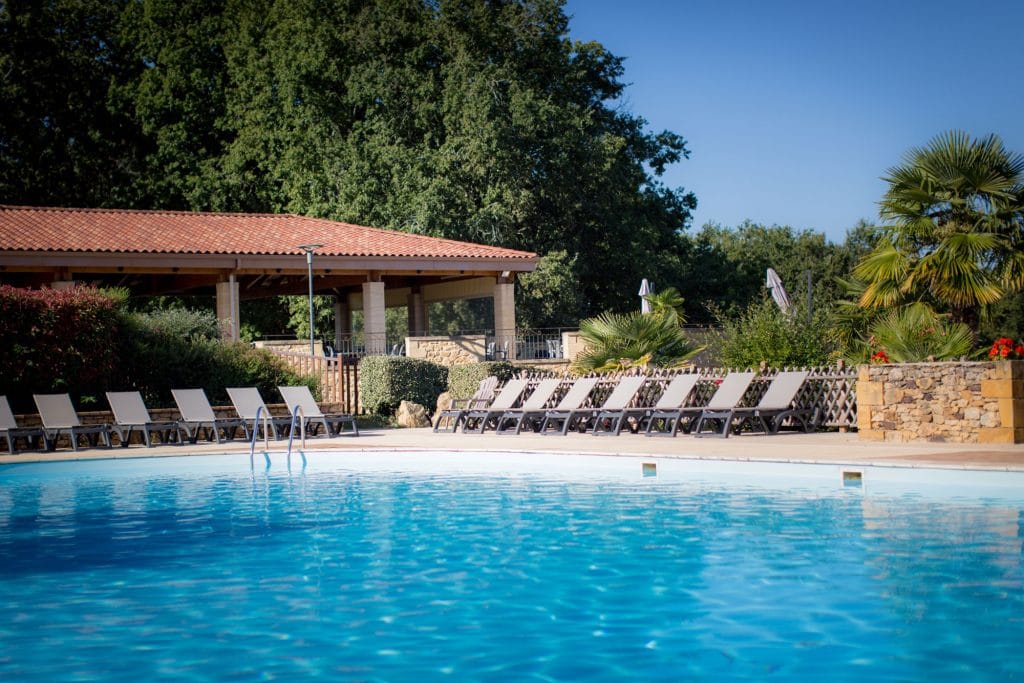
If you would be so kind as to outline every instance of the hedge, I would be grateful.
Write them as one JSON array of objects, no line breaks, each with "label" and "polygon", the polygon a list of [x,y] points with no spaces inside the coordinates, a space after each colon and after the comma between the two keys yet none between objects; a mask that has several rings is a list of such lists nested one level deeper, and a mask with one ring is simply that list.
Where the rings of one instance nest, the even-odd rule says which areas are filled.
[{"label": "hedge", "polygon": [[217,337],[217,320],[212,313],[170,309],[149,314],[125,312],[121,307],[124,297],[119,294],[83,287],[61,290],[28,290],[0,286],[0,314],[5,322],[0,329],[0,394],[7,395],[14,412],[35,412],[32,393],[69,393],[80,409],[106,409],[105,390],[139,390],[150,409],[173,406],[171,388],[204,388],[212,404],[228,404],[227,386],[257,386],[268,403],[278,402],[276,385],[305,383],[315,390],[316,380],[299,376],[280,360],[267,352],[239,344],[222,343]]},{"label": "hedge", "polygon": [[367,413],[381,415],[393,415],[402,400],[412,401],[432,410],[440,394],[444,391],[448,374],[448,368],[428,361],[398,356],[367,356],[359,362],[359,379],[360,397],[363,408]]},{"label": "hedge", "polygon": [[35,411],[32,393],[70,393],[78,401],[85,395],[93,398],[111,386],[118,373],[119,323],[118,298],[91,288],[27,290],[4,285],[0,289],[0,375],[0,394],[7,395],[15,412]]},{"label": "hedge", "polygon": [[504,383],[513,377],[517,371],[513,365],[506,361],[496,361],[457,365],[449,368],[448,377],[448,389],[453,399],[462,400],[471,398],[478,388],[481,381],[485,378],[493,375],[498,377],[499,383]]}]

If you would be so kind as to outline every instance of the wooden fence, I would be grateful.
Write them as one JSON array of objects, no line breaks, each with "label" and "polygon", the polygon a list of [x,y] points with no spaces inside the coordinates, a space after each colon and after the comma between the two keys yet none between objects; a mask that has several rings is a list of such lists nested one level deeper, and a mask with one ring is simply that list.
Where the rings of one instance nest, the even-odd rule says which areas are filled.
[{"label": "wooden fence", "polygon": [[287,352],[266,348],[274,355],[285,361],[291,369],[298,373],[318,377],[322,402],[334,405],[334,409],[351,414],[361,414],[358,385],[358,358],[342,355],[327,358],[320,356],[312,356],[308,354]]},{"label": "wooden fence", "polygon": [[[849,368],[841,363],[835,366],[804,368],[759,368],[758,374],[740,405],[756,405],[767,389],[772,378],[781,371],[806,370],[810,373],[796,400],[796,407],[809,409],[818,415],[818,427],[838,428],[842,431],[856,427],[857,419],[855,386],[857,375],[856,367]],[[679,374],[698,373],[701,378],[689,404],[698,406],[705,404],[717,387],[717,382],[732,370],[725,368],[691,367],[678,370],[659,370],[647,373],[651,380],[645,384],[633,403],[637,406],[654,405],[672,378]],[[635,369],[626,373],[598,375],[602,380],[582,407],[592,407],[601,405],[613,389],[619,378],[626,374],[639,374]],[[542,379],[552,374],[541,371],[531,371],[525,375],[529,380],[528,389],[532,390]],[[567,377],[548,405],[553,406],[562,398],[575,378]]]}]

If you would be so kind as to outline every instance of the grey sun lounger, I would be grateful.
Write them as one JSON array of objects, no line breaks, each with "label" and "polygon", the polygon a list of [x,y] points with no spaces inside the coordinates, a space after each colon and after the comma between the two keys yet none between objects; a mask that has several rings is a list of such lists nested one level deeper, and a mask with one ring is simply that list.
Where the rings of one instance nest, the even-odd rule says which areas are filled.
[{"label": "grey sun lounger", "polygon": [[250,434],[259,435],[264,423],[264,417],[271,433],[275,439],[282,438],[283,434],[279,430],[286,434],[291,422],[291,416],[274,416],[270,412],[256,387],[235,387],[226,389],[237,414],[241,419],[252,423]]},{"label": "grey sun lounger", "polygon": [[587,421],[593,420],[593,427],[590,432],[595,436],[604,435],[619,435],[627,416],[627,409],[648,378],[643,376],[621,378],[600,409],[593,410]]},{"label": "grey sun lounger", "polygon": [[82,425],[72,403],[69,394],[51,394],[33,395],[44,429],[44,439],[47,450],[53,450],[60,435],[67,434],[72,449],[77,451],[80,437],[84,436],[90,447],[98,447],[101,438],[106,449],[111,447],[111,433],[109,425]]},{"label": "grey sun lounger", "polygon": [[[465,405],[461,405],[462,401],[458,399],[454,400],[449,408],[440,411],[433,426],[433,432],[455,432],[461,423],[466,412],[470,410],[479,410],[487,407],[493,400],[498,381],[497,376],[491,375],[481,380],[476,391],[470,399],[465,400]],[[447,420],[447,427],[441,427],[442,421]]]},{"label": "grey sun lounger", "polygon": [[[495,431],[497,435],[510,434],[519,434],[525,424],[534,427],[534,422],[543,419],[548,404],[562,382],[560,378],[549,378],[541,381],[519,409],[505,410],[496,422]],[[535,426],[539,428],[539,421]]]},{"label": "grey sun lounger", "polygon": [[324,429],[324,434],[329,437],[341,435],[345,423],[350,425],[354,436],[359,436],[359,430],[353,415],[340,413],[322,413],[307,385],[298,386],[279,386],[278,388],[288,408],[290,416],[295,414],[296,407],[301,406],[301,413],[306,431],[316,435],[316,425],[322,425]]},{"label": "grey sun lounger", "polygon": [[[700,437],[710,436],[726,438],[732,430],[739,427],[747,420],[766,434],[776,434],[785,419],[792,418],[799,422],[805,431],[809,431],[812,426],[810,411],[805,409],[794,409],[793,404],[809,373],[805,371],[780,372],[773,378],[769,387],[757,405],[752,407],[734,407],[727,409],[714,409],[709,405],[701,414],[693,431],[695,436]],[[710,431],[705,431],[705,427],[711,427]]]},{"label": "grey sun lounger", "polygon": [[[591,410],[581,408],[598,382],[600,378],[583,378],[575,381],[567,393],[555,408],[545,411],[540,427],[540,434],[556,433],[565,435],[572,424],[577,422],[578,413],[585,413]],[[553,431],[549,432],[548,427],[554,427]]]},{"label": "grey sun lounger", "polygon": [[[506,411],[511,409],[520,399],[528,384],[528,379],[514,379],[509,381],[500,389],[498,394],[487,408],[467,410],[462,417],[463,432],[483,433],[494,420],[496,429],[496,422]],[[470,424],[474,425],[471,429]]]},{"label": "grey sun lounger", "polygon": [[117,434],[122,447],[127,447],[134,432],[138,431],[146,447],[152,447],[151,435],[155,433],[159,436],[161,443],[166,444],[173,442],[181,443],[181,431],[178,421],[153,421],[139,391],[129,391],[127,392],[106,392],[107,399],[115,418],[112,430]]},{"label": "grey sun lounger", "polygon": [[691,427],[705,410],[731,410],[739,404],[757,373],[753,372],[728,373],[705,406],[683,406],[673,409],[652,411],[648,419],[646,436],[665,435],[675,436],[683,420],[688,420],[684,432],[689,432]]},{"label": "grey sun lounger", "polygon": [[0,437],[6,440],[9,453],[14,455],[18,439],[24,440],[28,448],[36,448],[41,451],[47,447],[44,431],[41,427],[19,427],[9,404],[7,397],[4,395],[0,397]]},{"label": "grey sun lounger", "polygon": [[249,435],[246,421],[240,418],[217,418],[203,389],[173,389],[172,394],[181,415],[180,426],[185,432],[187,437],[191,443],[196,443],[201,431],[207,440],[215,440],[217,444],[221,442],[221,430],[227,440],[233,440],[240,428],[247,440]]},{"label": "grey sun lounger", "polygon": [[[651,406],[627,409],[626,418],[635,418],[637,430],[643,429],[648,430],[651,426],[653,415],[667,413],[674,414],[687,405],[700,378],[699,373],[687,373],[678,375],[671,380],[655,404]],[[666,435],[675,435],[670,432],[665,432]]]}]

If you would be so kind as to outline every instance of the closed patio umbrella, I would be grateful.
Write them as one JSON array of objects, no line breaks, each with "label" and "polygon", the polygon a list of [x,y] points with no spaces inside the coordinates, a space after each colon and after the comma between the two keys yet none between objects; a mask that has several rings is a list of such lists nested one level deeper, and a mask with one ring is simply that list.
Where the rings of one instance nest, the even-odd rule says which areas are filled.
[{"label": "closed patio umbrella", "polygon": [[774,269],[768,267],[767,272],[766,285],[769,289],[774,300],[782,312],[786,313],[792,304],[784,288],[780,278]]},{"label": "closed patio umbrella", "polygon": [[650,313],[652,309],[650,302],[644,296],[651,294],[655,292],[653,283],[648,281],[648,279],[644,278],[641,283],[639,294],[641,298],[641,313]]}]

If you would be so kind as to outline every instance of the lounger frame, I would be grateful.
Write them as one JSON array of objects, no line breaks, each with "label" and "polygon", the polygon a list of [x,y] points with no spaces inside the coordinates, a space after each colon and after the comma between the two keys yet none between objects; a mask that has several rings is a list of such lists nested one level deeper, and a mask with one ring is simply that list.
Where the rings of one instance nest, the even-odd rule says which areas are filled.
[{"label": "lounger frame", "polygon": [[306,384],[295,386],[279,386],[278,388],[288,408],[290,415],[295,415],[297,406],[301,406],[302,410],[301,416],[305,421],[304,427],[308,435],[316,436],[319,432],[319,426],[323,427],[324,435],[328,437],[340,436],[343,432],[344,425],[349,424],[353,436],[359,437],[359,430],[354,416],[346,413],[323,413]]},{"label": "lounger frame", "polygon": [[61,434],[67,435],[72,450],[77,451],[79,447],[79,440],[84,437],[89,447],[99,447],[101,440],[105,448],[111,448],[111,432],[109,424],[89,425],[82,425],[70,399],[70,394],[35,394],[33,397],[43,423],[44,443],[47,450],[55,450],[57,442]]}]

